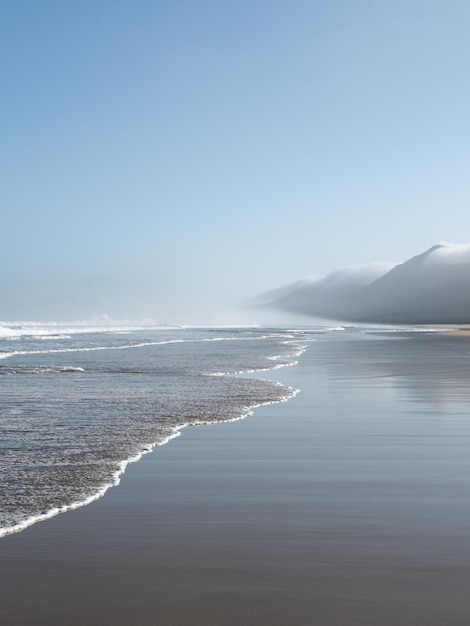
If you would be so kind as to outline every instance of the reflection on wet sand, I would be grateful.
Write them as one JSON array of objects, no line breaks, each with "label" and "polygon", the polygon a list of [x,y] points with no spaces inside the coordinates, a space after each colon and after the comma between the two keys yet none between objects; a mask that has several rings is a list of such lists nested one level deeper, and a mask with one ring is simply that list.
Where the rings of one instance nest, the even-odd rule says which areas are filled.
[{"label": "reflection on wet sand", "polygon": [[353,336],[349,339],[316,343],[314,351],[322,376],[326,374],[330,377],[359,381],[366,380],[377,388],[393,388],[397,393],[399,399],[434,405],[427,408],[436,411],[466,414],[470,412],[470,337],[450,332],[387,332],[368,334],[368,340],[364,341],[364,337]]}]

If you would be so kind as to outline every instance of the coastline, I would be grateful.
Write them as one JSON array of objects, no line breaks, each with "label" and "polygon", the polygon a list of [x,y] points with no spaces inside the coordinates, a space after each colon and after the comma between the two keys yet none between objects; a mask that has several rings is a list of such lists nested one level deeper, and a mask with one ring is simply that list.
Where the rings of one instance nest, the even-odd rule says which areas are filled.
[{"label": "coastline", "polygon": [[428,324],[419,326],[425,330],[433,330],[436,332],[444,333],[448,335],[461,336],[470,336],[470,324]]},{"label": "coastline", "polygon": [[[14,626],[99,625],[226,626],[244,625],[321,626],[465,626],[469,620],[468,584],[470,579],[466,496],[466,454],[460,430],[465,424],[446,422],[423,427],[421,412],[410,426],[410,408],[407,403],[399,413],[397,400],[389,395],[389,376],[375,374],[377,356],[372,359],[373,374],[350,370],[360,351],[346,364],[339,341],[322,347],[318,341],[300,357],[297,367],[278,369],[273,378],[302,392],[287,402],[260,407],[246,420],[185,429],[182,436],[152,452],[128,468],[119,486],[98,501],[0,540],[2,602],[0,606],[0,622]],[[386,340],[407,361],[416,350],[406,342]],[[454,476],[453,454],[463,482],[452,500],[449,486]],[[378,352],[382,342],[373,339],[352,344]],[[333,373],[325,372],[324,354],[331,354]],[[416,423],[423,441],[416,455]],[[433,349],[437,341],[418,338]],[[424,465],[424,451],[433,457]],[[460,447],[447,449],[455,439]]]},{"label": "coastline", "polygon": [[[274,403],[287,401],[296,395],[297,390],[272,380],[266,379],[266,383],[273,384],[283,391],[281,396],[276,399],[239,405],[240,413],[234,417],[219,419],[194,419],[182,422],[172,427],[168,433],[153,441],[145,441],[126,458],[117,459],[114,471],[107,476],[102,483],[95,486],[78,499],[44,509],[37,513],[20,519],[12,525],[0,527],[0,538],[21,532],[34,525],[48,520],[56,516],[90,504],[103,497],[110,489],[119,485],[128,466],[140,460],[143,456],[168,443],[181,435],[182,431],[189,426],[197,426],[231,422],[241,420],[251,415],[256,408]],[[210,373],[206,376],[250,378],[261,378],[260,374],[281,368],[297,365],[296,359],[307,347],[296,339],[285,340],[285,344],[292,344],[295,348],[286,361],[277,364],[282,355],[268,357],[271,366],[237,371],[225,371]],[[120,350],[151,345],[160,345],[170,343],[180,343],[181,339],[158,341],[148,341],[126,346],[116,346],[108,347],[109,350]],[[104,349],[102,347],[80,347],[78,352],[93,352]],[[84,371],[82,367],[78,368],[65,367],[65,371]],[[54,352],[72,352],[70,348],[54,349]],[[41,351],[36,350],[34,354],[49,353],[49,350]],[[5,358],[12,355],[7,354],[1,358]]]}]

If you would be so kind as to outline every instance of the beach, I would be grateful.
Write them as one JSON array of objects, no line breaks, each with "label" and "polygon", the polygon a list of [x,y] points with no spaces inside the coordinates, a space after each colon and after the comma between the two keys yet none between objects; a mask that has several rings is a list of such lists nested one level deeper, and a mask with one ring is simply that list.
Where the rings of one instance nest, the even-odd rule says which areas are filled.
[{"label": "beach", "polygon": [[465,625],[470,622],[470,502],[470,430],[468,381],[470,344],[467,338],[435,333],[394,334],[343,339],[338,331],[337,338],[312,342],[296,366],[256,374],[302,390],[287,402],[260,407],[245,420],[184,429],[181,436],[129,466],[120,485],[90,505],[57,516],[0,540],[0,623],[7,625],[209,625],[422,626]]}]

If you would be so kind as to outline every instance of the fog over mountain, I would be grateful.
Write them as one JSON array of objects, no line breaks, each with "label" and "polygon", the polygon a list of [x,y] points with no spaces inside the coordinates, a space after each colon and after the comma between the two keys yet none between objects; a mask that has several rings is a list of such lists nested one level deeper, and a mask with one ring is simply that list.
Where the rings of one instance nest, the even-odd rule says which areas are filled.
[{"label": "fog over mountain", "polygon": [[341,268],[321,279],[301,281],[265,295],[267,304],[277,309],[329,319],[390,324],[457,324],[470,323],[470,244],[457,244],[441,243],[401,264],[374,263],[367,265]]}]

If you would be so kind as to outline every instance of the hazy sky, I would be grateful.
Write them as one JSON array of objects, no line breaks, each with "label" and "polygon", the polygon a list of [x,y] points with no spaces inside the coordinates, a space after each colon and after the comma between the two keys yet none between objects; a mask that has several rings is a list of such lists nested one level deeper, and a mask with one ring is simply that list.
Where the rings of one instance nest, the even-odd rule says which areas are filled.
[{"label": "hazy sky", "polygon": [[205,308],[216,311],[251,296],[311,274],[324,274],[339,266],[380,260],[403,261],[440,241],[468,241],[470,229],[470,79],[470,2],[466,0],[172,0],[0,1],[2,238],[0,319],[71,318],[103,312],[113,317],[149,317],[158,322],[202,320]]}]

